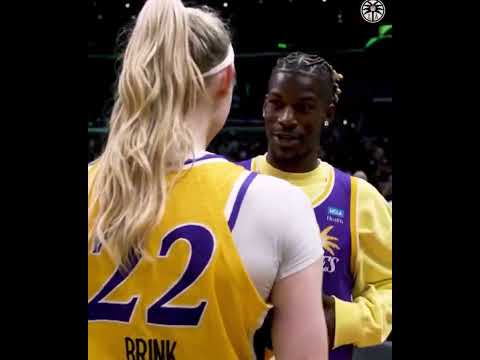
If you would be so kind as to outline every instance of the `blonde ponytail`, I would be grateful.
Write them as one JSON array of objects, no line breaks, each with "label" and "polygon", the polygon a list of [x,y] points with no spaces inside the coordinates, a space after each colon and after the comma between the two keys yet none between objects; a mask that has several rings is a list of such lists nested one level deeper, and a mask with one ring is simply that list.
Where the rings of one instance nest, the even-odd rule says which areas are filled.
[{"label": "blonde ponytail", "polygon": [[140,12],[124,53],[121,73],[119,77],[116,99],[110,120],[110,130],[105,150],[96,163],[96,168],[89,201],[89,240],[95,239],[111,255],[115,262],[123,266],[129,266],[132,253],[143,255],[143,245],[150,232],[163,216],[168,189],[172,184],[167,182],[167,173],[181,169],[187,157],[193,155],[193,137],[185,122],[185,115],[194,110],[200,98],[206,95],[205,83],[201,73],[217,64],[227,52],[231,37],[221,20],[213,13],[204,9],[185,8],[180,0],[148,0]]}]

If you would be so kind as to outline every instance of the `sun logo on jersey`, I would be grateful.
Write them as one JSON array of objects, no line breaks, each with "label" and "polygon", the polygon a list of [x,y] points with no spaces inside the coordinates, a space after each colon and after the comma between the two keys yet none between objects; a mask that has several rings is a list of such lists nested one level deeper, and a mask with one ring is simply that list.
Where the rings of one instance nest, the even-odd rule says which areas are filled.
[{"label": "sun logo on jersey", "polygon": [[334,250],[340,250],[340,247],[334,242],[338,242],[339,239],[336,237],[330,236],[329,233],[333,228],[333,226],[328,226],[322,231],[321,231],[320,235],[323,243],[323,247],[325,251],[326,251],[333,256],[335,255]]}]

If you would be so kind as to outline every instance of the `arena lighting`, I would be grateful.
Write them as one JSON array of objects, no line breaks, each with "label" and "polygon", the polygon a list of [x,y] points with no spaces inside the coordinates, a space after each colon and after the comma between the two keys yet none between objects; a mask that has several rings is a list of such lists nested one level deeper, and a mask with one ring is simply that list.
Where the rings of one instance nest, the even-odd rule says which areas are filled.
[{"label": "arena lighting", "polygon": [[384,25],[380,25],[378,31],[379,35],[375,37],[370,38],[367,42],[365,46],[366,49],[370,47],[374,44],[384,39],[391,39],[392,37],[391,33],[392,31],[392,26],[391,24],[388,24]]},{"label": "arena lighting", "polygon": [[388,25],[381,25],[379,28],[379,35],[382,36],[386,35],[386,33],[392,29],[392,25],[390,24],[386,24]]},{"label": "arena lighting", "polygon": [[341,12],[337,14],[337,22],[341,24],[343,23],[343,19],[342,14]]},{"label": "arena lighting", "polygon": [[224,8],[228,7],[228,3],[226,2],[224,2],[223,5],[223,7],[226,7]]}]

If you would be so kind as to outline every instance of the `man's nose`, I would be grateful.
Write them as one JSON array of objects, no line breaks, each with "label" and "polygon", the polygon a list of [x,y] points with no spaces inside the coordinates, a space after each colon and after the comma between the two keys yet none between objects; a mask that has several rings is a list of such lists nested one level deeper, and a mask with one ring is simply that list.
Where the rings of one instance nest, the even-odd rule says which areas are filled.
[{"label": "man's nose", "polygon": [[293,109],[290,107],[286,107],[282,113],[279,118],[279,123],[284,127],[288,128],[295,127],[296,125],[296,120],[295,118]]}]

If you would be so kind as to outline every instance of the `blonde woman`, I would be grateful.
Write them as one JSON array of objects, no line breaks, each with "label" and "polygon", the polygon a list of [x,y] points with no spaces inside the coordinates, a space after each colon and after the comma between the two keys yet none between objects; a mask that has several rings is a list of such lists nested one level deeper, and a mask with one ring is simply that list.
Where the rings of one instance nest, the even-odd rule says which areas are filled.
[{"label": "blonde woman", "polygon": [[222,21],[210,10],[185,7],[179,0],[148,0],[139,14],[124,54],[117,95],[110,121],[110,133],[104,152],[89,168],[88,307],[88,342],[90,359],[254,359],[253,339],[269,308],[274,307],[273,338],[277,359],[327,359],[327,337],[322,302],[322,247],[314,214],[305,195],[284,181],[252,173],[204,150],[223,125],[229,112],[235,78],[234,55],[229,33]]}]

